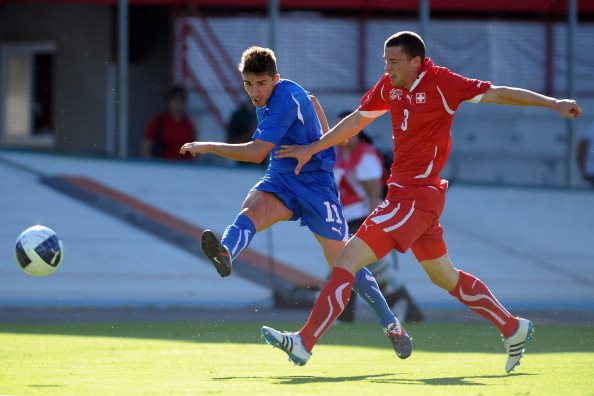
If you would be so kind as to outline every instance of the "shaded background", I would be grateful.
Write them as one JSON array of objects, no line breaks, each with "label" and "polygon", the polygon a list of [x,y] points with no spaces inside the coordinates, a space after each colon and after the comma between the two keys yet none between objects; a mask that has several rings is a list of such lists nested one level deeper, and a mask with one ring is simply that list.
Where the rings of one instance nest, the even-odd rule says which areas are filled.
[{"label": "shaded background", "polygon": [[[85,201],[46,183],[61,177],[83,176],[197,227],[208,227],[220,233],[232,221],[246,192],[261,175],[262,169],[246,169],[213,157],[187,164],[139,161],[142,133],[149,117],[161,109],[164,92],[173,84],[183,84],[189,91],[189,112],[203,139],[223,140],[229,115],[243,98],[241,81],[235,67],[242,51],[250,45],[274,46],[282,77],[296,80],[320,99],[331,121],[341,110],[357,108],[359,97],[382,75],[384,38],[399,30],[424,31],[430,58],[456,72],[498,84],[519,86],[560,97],[574,96],[584,109],[584,117],[569,123],[546,109],[462,104],[453,127],[453,153],[443,175],[453,182],[443,220],[454,263],[482,277],[503,301],[516,309],[593,312],[594,308],[594,196],[579,179],[572,156],[576,137],[594,121],[594,1],[459,2],[450,0],[430,1],[430,13],[422,14],[420,6],[429,2],[405,1],[280,1],[279,9],[269,8],[275,1],[133,1],[129,4],[100,1],[0,1],[0,305],[4,307],[134,307],[270,308],[280,277],[273,265],[263,279],[237,274],[222,281],[201,255],[174,239],[167,227],[148,230],[130,213],[96,197]],[[253,251],[322,280],[327,272],[319,248],[307,231],[291,223],[282,223],[254,239]],[[23,229],[38,223],[54,228],[66,245],[64,266],[50,278],[30,278],[19,270],[13,258],[14,239]],[[403,278],[422,309],[460,308],[427,280],[409,253],[399,256]],[[382,150],[391,153],[389,117],[381,117],[368,130]],[[122,59],[117,35],[125,25],[128,49]],[[576,25],[571,28],[570,4],[577,4]],[[126,24],[117,22],[123,8],[127,13]],[[125,83],[120,79],[122,69],[128,71]]]}]

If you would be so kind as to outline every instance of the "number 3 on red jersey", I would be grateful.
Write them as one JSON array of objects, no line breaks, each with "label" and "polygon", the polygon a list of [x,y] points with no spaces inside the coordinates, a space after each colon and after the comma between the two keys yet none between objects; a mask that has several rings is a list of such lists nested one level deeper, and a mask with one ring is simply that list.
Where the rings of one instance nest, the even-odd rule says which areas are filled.
[{"label": "number 3 on red jersey", "polygon": [[401,129],[402,131],[406,131],[408,128],[408,124],[409,110],[407,109],[403,109],[404,119],[401,125]]}]

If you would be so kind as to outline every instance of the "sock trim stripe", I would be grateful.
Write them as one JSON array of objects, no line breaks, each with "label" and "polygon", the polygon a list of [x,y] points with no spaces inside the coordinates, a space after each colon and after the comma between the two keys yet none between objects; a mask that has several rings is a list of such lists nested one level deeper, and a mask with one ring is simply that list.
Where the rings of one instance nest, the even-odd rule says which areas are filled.
[{"label": "sock trim stripe", "polygon": [[489,313],[499,324],[504,325],[505,323],[505,321],[500,317],[492,311],[486,308],[478,306],[472,306],[468,305],[469,308],[476,310],[483,310]]},{"label": "sock trim stripe", "polygon": [[241,241],[241,234],[240,232],[240,236],[237,241],[237,242],[231,252],[230,251],[231,256],[234,256]]},{"label": "sock trim stripe", "polygon": [[332,316],[333,312],[333,306],[331,301],[330,296],[327,296],[327,300],[329,307],[329,312],[326,318],[314,333],[314,337],[318,338],[320,334],[327,324]]},{"label": "sock trim stripe", "polygon": [[[464,300],[468,302],[474,302],[482,299],[486,299],[490,302],[496,307],[507,317],[511,317],[511,314],[497,301],[487,295],[483,294],[473,295],[465,294],[460,286],[459,291],[460,297]],[[488,311],[491,312],[493,311]]]},{"label": "sock trim stripe", "polygon": [[341,285],[336,289],[335,293],[335,297],[339,306],[341,310],[344,310],[344,303],[342,299],[342,292],[349,284],[349,282],[348,282]]},{"label": "sock trim stripe", "polygon": [[244,240],[245,240],[244,244],[241,249],[242,250],[244,250],[247,246],[249,242],[249,235],[251,231],[249,230],[244,230]]}]

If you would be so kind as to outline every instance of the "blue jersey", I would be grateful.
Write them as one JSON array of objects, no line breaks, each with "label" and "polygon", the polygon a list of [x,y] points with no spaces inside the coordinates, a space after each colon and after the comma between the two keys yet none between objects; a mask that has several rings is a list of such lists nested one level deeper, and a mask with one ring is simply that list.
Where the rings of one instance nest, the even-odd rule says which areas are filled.
[{"label": "blue jersey", "polygon": [[[298,161],[293,158],[276,159],[275,154],[281,145],[306,145],[318,140],[323,134],[320,122],[314,107],[306,91],[298,84],[289,80],[281,79],[277,84],[265,107],[256,108],[258,126],[252,139],[259,139],[276,144],[270,153],[270,162],[269,169],[279,173],[293,173]],[[334,148],[330,147],[314,155],[307,164],[303,165],[302,172],[307,172],[320,170],[330,172],[332,171],[336,156]]]}]

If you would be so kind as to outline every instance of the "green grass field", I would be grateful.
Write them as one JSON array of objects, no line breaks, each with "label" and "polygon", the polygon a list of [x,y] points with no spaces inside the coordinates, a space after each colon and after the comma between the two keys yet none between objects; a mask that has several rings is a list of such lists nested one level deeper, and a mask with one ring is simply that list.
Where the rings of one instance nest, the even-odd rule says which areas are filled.
[{"label": "green grass field", "polygon": [[[594,328],[585,326],[537,326],[534,340],[529,343],[527,354],[515,372],[507,376],[503,369],[505,355],[496,330],[485,325],[425,324],[411,325],[406,328],[414,338],[415,350],[409,360],[399,360],[375,324],[369,323],[332,327],[314,351],[314,356],[305,367],[291,365],[284,353],[263,343],[259,336],[259,324],[200,323],[119,323],[42,325],[0,324],[0,394],[56,395],[208,394],[295,395],[365,395],[446,395],[594,395]],[[266,323],[270,325],[293,330],[298,327],[294,324]]]}]

